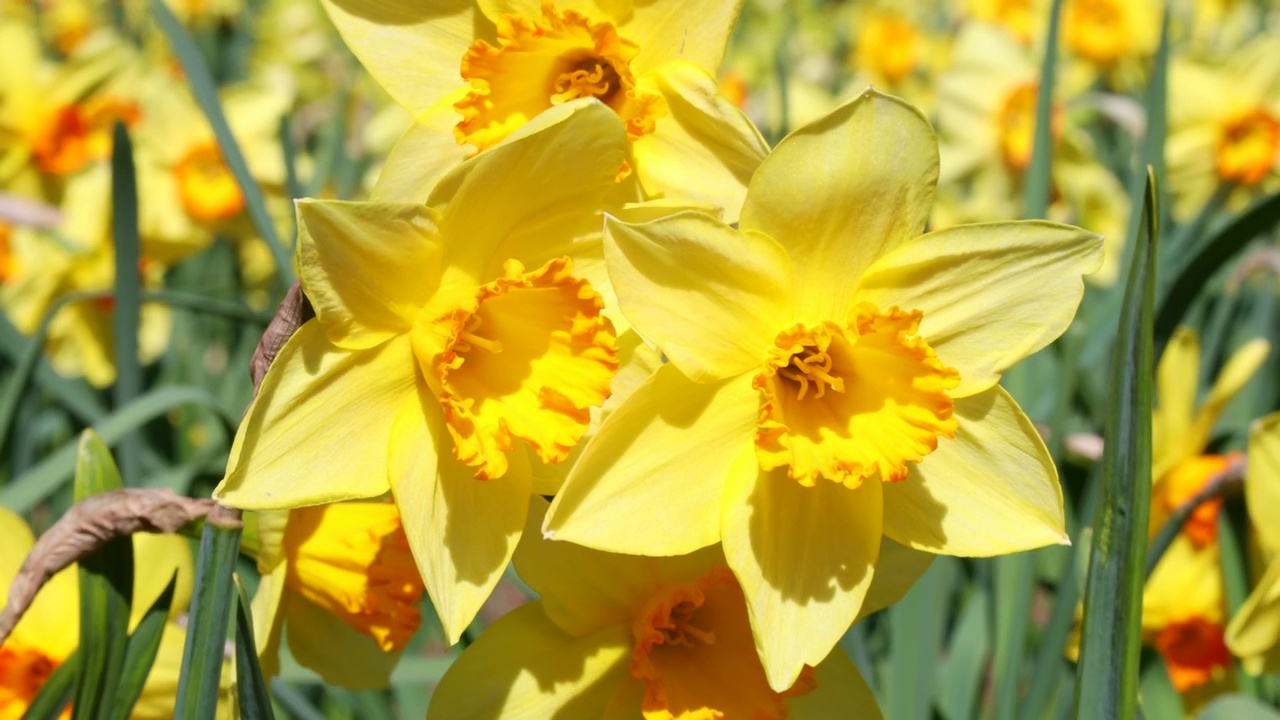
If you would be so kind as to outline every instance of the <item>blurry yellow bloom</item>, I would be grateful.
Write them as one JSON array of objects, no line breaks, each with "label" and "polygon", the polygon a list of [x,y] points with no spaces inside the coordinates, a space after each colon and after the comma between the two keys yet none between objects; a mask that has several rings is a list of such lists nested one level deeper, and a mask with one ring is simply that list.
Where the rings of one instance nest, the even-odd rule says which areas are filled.
[{"label": "blurry yellow bloom", "polygon": [[1122,59],[1146,56],[1154,53],[1159,39],[1160,18],[1159,9],[1151,0],[1067,0],[1063,6],[1062,31],[1064,42],[1076,55],[1091,62],[1100,68],[1110,68]]},{"label": "blurry yellow bloom", "polygon": [[548,114],[445,178],[425,204],[299,202],[299,275],[318,317],[300,328],[276,358],[234,441],[226,477],[214,494],[227,504],[252,509],[277,509],[393,493],[428,590],[451,641],[457,640],[501,575],[520,534],[533,479],[531,456],[544,463],[563,461],[589,425],[591,408],[605,400],[618,363],[614,332],[593,285],[573,273],[573,259],[599,257],[600,208],[624,153],[625,131],[614,113],[594,101],[577,101]]},{"label": "blurry yellow bloom", "polygon": [[1231,652],[1240,657],[1245,672],[1255,675],[1280,671],[1280,527],[1275,520],[1280,503],[1280,413],[1274,413],[1254,422],[1250,432],[1245,490],[1248,509],[1266,565],[1265,570],[1250,595],[1232,619],[1227,629],[1226,640]]},{"label": "blurry yellow bloom", "polygon": [[281,634],[286,632],[293,657],[331,683],[355,689],[386,687],[390,671],[421,621],[417,604],[424,590],[395,506],[388,502],[358,502],[321,505],[282,512],[265,512],[257,516],[259,544],[258,565],[264,579],[254,600],[255,633],[264,670],[273,675],[278,669],[278,648]]},{"label": "blurry yellow bloom", "polygon": [[[18,720],[47,678],[79,646],[79,595],[76,565],[72,566],[53,576],[40,591],[31,606],[0,649],[0,720]],[[134,603],[130,626],[134,625],[165,588],[174,572],[179,574],[170,616],[185,612],[191,593],[193,566],[187,541],[182,537],[139,534],[133,537],[136,559],[133,591]],[[171,718],[185,631],[172,621],[165,629],[159,654],[131,718]],[[0,597],[7,596],[10,584],[35,540],[25,520],[0,506],[0,536],[5,540],[0,546]],[[219,717],[229,716],[230,705],[225,703]]]},{"label": "blurry yellow bloom", "polygon": [[[716,205],[735,217],[749,178],[768,148],[737,107],[718,95],[715,77],[738,11],[738,2],[719,0],[691,4],[670,0],[632,4],[631,0],[601,5],[580,0],[487,0],[474,4],[395,0],[378,8],[350,0],[326,0],[325,5],[348,45],[378,82],[420,120],[403,140],[415,150],[387,161],[419,176],[437,174],[467,156],[490,147],[549,108],[578,98],[595,97],[623,120],[629,141],[620,179],[633,169],[638,185],[625,190],[635,196],[691,199]],[[436,165],[421,163],[424,144]],[[382,192],[381,199],[405,199],[392,192]]]},{"label": "blurry yellow bloom", "polygon": [[1029,44],[1034,37],[1043,33],[1046,26],[1046,11],[1049,5],[1042,0],[967,0],[967,11],[972,18],[990,24],[999,26],[1024,45]]},{"label": "blurry yellow bloom", "polygon": [[[542,539],[537,531],[547,502],[534,497],[525,536],[515,554],[515,568],[541,597],[496,621],[450,668],[433,695],[428,717],[561,717],[643,717],[648,720],[746,718],[881,717],[873,695],[848,658],[838,649],[802,672],[798,680],[780,693],[770,687],[757,657],[743,593],[717,546],[688,555],[656,558],[615,555]],[[912,552],[896,547],[890,565],[900,556],[906,563],[894,567],[916,578],[923,569]],[[867,605],[877,608],[897,600],[902,588],[874,588]]]},{"label": "blurry yellow bloom", "polygon": [[855,51],[857,66],[873,76],[877,76],[890,85],[896,84],[913,71],[920,62],[920,56],[923,51],[921,33],[909,19],[900,14],[889,12],[881,12],[867,15],[856,29]]},{"label": "blurry yellow bloom", "polygon": [[1220,692],[1230,682],[1229,673],[1231,657],[1223,638],[1226,608],[1219,546],[1215,544],[1199,547],[1186,536],[1179,536],[1166,552],[1144,587],[1142,630],[1144,640],[1154,646],[1163,658],[1173,686],[1181,694],[1189,712],[1209,697]]},{"label": "blurry yellow bloom", "polygon": [[[1081,275],[1098,268],[1101,239],[1077,228],[1040,222],[976,225],[921,236],[932,202],[937,173],[936,140],[926,121],[909,105],[871,90],[782,141],[754,176],[737,230],[692,212],[634,225],[611,219],[606,226],[606,258],[622,311],[640,333],[670,360],[608,418],[578,459],[544,526],[556,538],[615,552],[667,555],[686,553],[722,540],[728,562],[743,589],[770,686],[780,691],[792,686],[804,666],[819,663],[856,616],[875,571],[882,533],[914,549],[962,555],[992,555],[1063,541],[1061,497],[1053,464],[1028,419],[997,383],[1004,369],[1055,339],[1070,322],[1083,291]],[[667,530],[655,537],[655,519]]]},{"label": "blurry yellow bloom", "polygon": [[1226,207],[1237,209],[1280,185],[1280,61],[1280,39],[1262,35],[1247,46],[1235,52],[1225,64],[1208,65],[1185,57],[1174,57],[1170,70],[1169,126],[1166,153],[1175,213],[1183,218],[1195,215],[1216,192],[1227,192]]}]

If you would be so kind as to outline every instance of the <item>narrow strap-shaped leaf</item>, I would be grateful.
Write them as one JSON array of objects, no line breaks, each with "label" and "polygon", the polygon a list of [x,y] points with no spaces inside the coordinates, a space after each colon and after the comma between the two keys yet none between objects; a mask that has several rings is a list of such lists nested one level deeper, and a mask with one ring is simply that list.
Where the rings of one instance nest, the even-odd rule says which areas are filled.
[{"label": "narrow strap-shaped leaf", "polygon": [[949,609],[956,568],[956,560],[940,556],[901,600],[887,610],[891,640],[886,677],[886,715],[892,718],[928,720],[932,713],[935,673],[920,673],[919,668],[928,666],[939,656]]},{"label": "narrow strap-shaped leaf", "polygon": [[1024,177],[1024,218],[1042,218],[1047,216],[1051,187],[1052,146],[1053,139],[1051,124],[1056,71],[1059,30],[1062,0],[1052,0],[1044,54],[1041,65],[1039,86],[1037,97],[1031,161]]},{"label": "narrow strap-shaped leaf", "polygon": [[[181,405],[192,404],[205,407],[215,412],[231,429],[238,422],[225,410],[217,399],[204,389],[190,386],[166,386],[147,392],[125,407],[121,408],[93,428],[108,445],[114,444],[129,430],[139,427]],[[50,495],[58,491],[71,476],[75,466],[77,449],[76,443],[67,443],[28,471],[0,489],[0,504],[18,513],[27,512]]]},{"label": "narrow strap-shaped leaf", "polygon": [[1074,700],[1075,718],[1126,719],[1135,717],[1138,680],[1142,595],[1151,486],[1151,462],[1154,296],[1159,212],[1155,174],[1149,169],[1142,225],[1128,279],[1112,361],[1109,414],[1106,422],[1101,495],[1096,513],[1085,588],[1081,646]]},{"label": "narrow strap-shaped leaf", "polygon": [[21,717],[21,720],[54,720],[60,717],[63,711],[71,702],[79,666],[79,652],[74,650],[48,677]]},{"label": "narrow strap-shaped leaf", "polygon": [[1000,720],[1014,720],[1022,716],[1018,694],[1026,664],[1023,659],[1035,585],[1035,556],[1030,550],[1018,553],[995,558],[994,589],[995,631],[994,664],[996,695],[996,717]]},{"label": "narrow strap-shaped leaf", "polygon": [[267,209],[262,191],[250,172],[247,162],[231,130],[221,105],[215,81],[190,35],[163,0],[152,0],[149,5],[154,18],[167,38],[188,79],[193,95],[209,122],[228,168],[236,180],[255,228],[267,244],[275,261],[281,292],[295,281],[290,252],[281,242]]},{"label": "narrow strap-shaped leaf", "polygon": [[[128,643],[128,624],[131,610],[134,560],[131,536],[111,540],[79,563],[80,613],[80,668],[73,696],[72,718],[106,718],[114,706]],[[122,485],[118,471],[106,445],[92,430],[86,430],[80,437],[75,468],[74,493],[77,502]]]},{"label": "narrow strap-shaped leaf", "polygon": [[234,590],[232,580],[242,528],[239,512],[216,506],[207,518],[202,536],[195,574],[195,583],[174,716],[188,720],[211,720],[216,715],[225,646]]},{"label": "narrow strap-shaped leaf", "polygon": [[[115,289],[112,307],[112,331],[116,370],[116,379],[113,389],[114,406],[123,407],[140,394],[142,382],[138,348],[140,320],[141,258],[139,235],[137,186],[131,141],[123,123],[118,121],[114,128],[111,161],[112,218],[111,222],[115,257]],[[141,438],[135,430],[122,437],[117,449],[123,476],[136,484],[140,474]]]},{"label": "narrow strap-shaped leaf", "polygon": [[237,574],[234,578],[237,599],[236,620],[236,674],[241,717],[245,720],[273,720],[274,716],[271,703],[271,697],[258,662],[257,647],[254,635],[249,599],[240,578]]},{"label": "narrow strap-shaped leaf", "polygon": [[108,717],[112,720],[127,720],[142,691],[159,651],[162,637],[167,625],[177,582],[176,570],[162,593],[157,597],[129,637],[119,687],[117,691],[114,705]]}]

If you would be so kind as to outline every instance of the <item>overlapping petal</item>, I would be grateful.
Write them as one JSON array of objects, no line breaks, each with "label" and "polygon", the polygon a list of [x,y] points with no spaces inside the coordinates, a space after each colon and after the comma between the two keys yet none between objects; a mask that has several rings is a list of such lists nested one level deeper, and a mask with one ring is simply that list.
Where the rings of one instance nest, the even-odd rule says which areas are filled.
[{"label": "overlapping petal", "polygon": [[960,385],[950,393],[955,399],[979,393],[994,385],[1009,367],[1044,347],[1063,333],[1074,317],[1084,291],[1082,275],[1097,271],[1103,259],[1102,237],[1075,227],[1040,221],[961,226],[924,235],[904,243],[875,262],[859,282],[856,298],[886,308],[895,306],[924,312],[919,330],[944,364],[960,371]]},{"label": "overlapping petal", "polygon": [[1276,523],[1276,513],[1280,506],[1280,413],[1273,413],[1256,421],[1251,428],[1248,451],[1248,464],[1245,491],[1249,513],[1262,545],[1269,553],[1280,554],[1280,523]]},{"label": "overlapping petal", "polygon": [[[233,441],[226,476],[213,493],[216,500],[241,509],[276,509],[378,496],[388,491],[389,440],[393,422],[405,400],[419,392],[415,382],[416,364],[408,336],[401,336],[366,350],[342,350],[329,343],[322,326],[314,319],[300,327],[282,349],[270,368]],[[298,447],[300,437],[309,440],[305,450]]]},{"label": "overlapping petal", "polygon": [[431,297],[441,274],[442,243],[436,225],[436,213],[423,205],[404,203],[346,202],[304,199],[297,202],[299,272],[305,293],[330,341],[344,349],[366,349],[410,330],[419,309]]},{"label": "overlapping petal", "polygon": [[1269,342],[1260,338],[1254,338],[1235,351],[1221,370],[1195,416],[1186,443],[1186,447],[1202,449],[1208,445],[1213,429],[1226,406],[1245,386],[1265,361],[1271,350]]},{"label": "overlapping petal", "polygon": [[1226,641],[1233,654],[1240,657],[1246,670],[1254,675],[1280,671],[1280,562],[1273,561],[1250,595],[1232,619],[1226,630]]},{"label": "overlapping petal", "polygon": [[936,553],[965,556],[990,556],[1069,542],[1064,529],[1063,502],[1056,468],[1034,426],[1004,389],[996,386],[980,394],[955,401],[955,413],[960,422],[954,439],[940,441],[937,450],[912,468],[906,480],[884,486],[884,533],[907,547]]},{"label": "overlapping petal", "polygon": [[[793,685],[805,665],[815,666],[822,661],[856,618],[872,581],[881,541],[882,482],[868,481],[853,489],[826,480],[808,488],[787,477],[784,469],[771,472],[731,472],[725,488],[722,527],[724,553],[745,594],[758,650],[771,687],[782,692]],[[755,467],[754,450],[741,454],[737,461],[748,467]]]},{"label": "overlapping petal", "polygon": [[1153,415],[1153,479],[1161,479],[1180,459],[1199,452],[1201,448],[1188,447],[1186,439],[1192,423],[1200,370],[1200,347],[1198,339],[1190,328],[1179,327],[1167,343],[1159,362],[1156,378],[1157,402]]},{"label": "overlapping petal", "polygon": [[280,609],[288,626],[287,640],[291,653],[300,664],[317,672],[326,683],[352,690],[382,689],[389,686],[391,672],[399,662],[400,652],[384,652],[373,638],[354,629],[342,619],[298,595],[290,593],[284,600]]},{"label": "overlapping petal", "polygon": [[877,720],[882,717],[875,696],[855,665],[840,648],[836,648],[814,671],[815,689],[797,697],[789,698],[787,704],[792,717],[808,720],[841,720],[852,717],[868,720]]},{"label": "overlapping petal", "polygon": [[686,212],[633,227],[611,219],[606,223],[605,256],[621,309],[639,333],[663,351],[686,376],[697,382],[715,382],[761,366],[779,330],[786,326],[787,299],[792,286],[786,252],[773,240],[758,233],[740,233],[702,213]]},{"label": "overlapping petal", "polygon": [[687,379],[673,364],[666,364],[607,418],[583,452],[548,514],[543,529],[549,536],[613,552],[671,555],[687,553],[715,542],[720,538],[719,516],[725,474],[734,458],[751,448],[759,397],[746,375],[712,384],[700,384]]},{"label": "overlapping petal", "polygon": [[792,257],[795,286],[793,301],[797,321],[809,323],[849,318],[855,301],[852,290],[857,278],[880,257],[921,233],[931,209],[938,172],[937,142],[932,129],[919,111],[899,100],[868,88],[862,95],[783,139],[753,176],[741,215],[740,228],[761,231],[778,241]]}]

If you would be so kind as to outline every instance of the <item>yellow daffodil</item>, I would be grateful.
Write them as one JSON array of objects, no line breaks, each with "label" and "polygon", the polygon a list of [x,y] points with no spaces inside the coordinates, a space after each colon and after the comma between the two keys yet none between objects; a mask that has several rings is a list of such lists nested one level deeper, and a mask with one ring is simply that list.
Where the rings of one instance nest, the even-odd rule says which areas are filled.
[{"label": "yellow daffodil", "polygon": [[679,555],[722,541],[726,558],[742,588],[770,687],[782,691],[792,686],[805,666],[820,663],[857,615],[873,577],[883,535],[919,551],[985,556],[1066,542],[1057,473],[1035,429],[997,382],[1006,368],[1055,339],[1071,321],[1083,291],[1081,275],[1098,268],[1102,239],[1078,228],[1041,222],[974,225],[923,235],[937,176],[937,144],[929,124],[910,105],[868,89],[863,95],[784,139],[754,175],[737,229],[690,212],[635,225],[611,219],[606,226],[606,258],[623,315],[670,360],[603,422],[553,503],[544,528],[553,537],[609,551],[653,555]]},{"label": "yellow daffodil", "polygon": [[[1211,501],[1200,506],[1184,524],[1183,529],[1157,565],[1145,587],[1143,601],[1143,635],[1163,656],[1173,684],[1188,704],[1198,704],[1219,690],[1213,689],[1225,681],[1231,657],[1222,638],[1226,615],[1219,546],[1217,536],[1220,501]],[[1180,327],[1167,345],[1157,371],[1158,404],[1153,414],[1153,480],[1150,536],[1157,534],[1171,513],[1203,489],[1206,483],[1239,460],[1239,453],[1221,455],[1204,453],[1219,415],[1266,358],[1270,348],[1264,340],[1254,340],[1238,350],[1226,364],[1199,410],[1194,410],[1200,371],[1200,348],[1194,332]]]},{"label": "yellow daffodil", "polygon": [[1029,45],[1035,37],[1041,36],[1047,27],[1046,12],[1049,6],[1044,0],[968,0],[965,4],[966,15],[981,22],[999,26],[1022,44]]},{"label": "yellow daffodil", "polygon": [[936,71],[949,61],[949,34],[938,33],[930,22],[929,11],[938,9],[921,6],[909,9],[903,7],[866,5],[853,7],[853,50],[849,55],[854,77],[847,87],[861,88],[870,85],[905,99],[930,114],[936,105]]},{"label": "yellow daffodil", "polygon": [[[404,157],[405,171],[428,175],[494,145],[546,109],[577,98],[596,97],[625,122],[629,150],[616,171],[620,178],[632,171],[645,195],[702,201],[721,207],[734,219],[750,176],[767,150],[756,131],[736,107],[718,95],[715,79],[740,3],[726,0],[690,4],[677,1],[599,3],[580,1],[481,0],[474,4],[392,0],[376,7],[351,0],[326,0],[325,5],[348,45],[378,82],[421,121],[402,141],[415,148]],[[423,145],[437,162],[421,163]]]},{"label": "yellow daffodil", "polygon": [[[744,596],[719,547],[709,547],[686,556],[652,558],[610,554],[539,537],[538,529],[547,501],[533,497],[527,529],[513,559],[518,573],[541,596],[498,620],[450,667],[433,695],[428,717],[643,717],[649,720],[680,718],[880,718],[876,700],[854,666],[839,648],[805,668],[795,683],[780,691],[770,688],[755,651]],[[885,543],[885,563],[914,580],[928,564],[928,555]],[[873,586],[865,611],[895,602],[911,583]]]},{"label": "yellow daffodil", "polygon": [[[1158,4],[1150,0],[1067,0],[1063,3],[1061,22],[1062,40],[1075,56],[1092,64],[1098,71],[1110,73],[1126,64],[1135,65],[1141,60],[1153,55],[1158,45],[1160,32],[1160,13]],[[1131,67],[1122,71],[1132,71]]]},{"label": "yellow daffodil", "polygon": [[[50,674],[75,650],[79,642],[79,597],[77,573],[74,565],[54,575],[41,591],[0,649],[0,720],[18,720]],[[187,541],[180,537],[139,534],[132,538],[136,555],[131,626],[137,623],[168,583],[175,570],[179,576],[171,608],[171,617],[184,612],[191,597],[193,565]],[[160,651],[131,718],[171,718],[185,633],[177,623],[169,622],[162,637]],[[0,535],[5,541],[0,547],[0,597],[7,597],[9,586],[35,540],[29,527],[19,516],[0,506]],[[223,703],[219,717],[230,717],[230,703]]]},{"label": "yellow daffodil", "polygon": [[1185,57],[1175,57],[1171,63],[1169,86],[1169,123],[1166,150],[1170,190],[1175,214],[1184,218],[1196,215],[1215,194],[1226,193],[1225,206],[1239,210],[1251,200],[1280,187],[1280,65],[1275,59],[1280,51],[1280,38],[1261,36],[1231,55],[1225,63],[1210,65]]},{"label": "yellow daffodil", "polygon": [[1227,627],[1226,642],[1232,653],[1239,657],[1245,672],[1255,675],[1280,671],[1280,526],[1274,521],[1280,504],[1280,413],[1274,413],[1255,422],[1250,431],[1245,490],[1248,509],[1265,562],[1265,569],[1256,586]]},{"label": "yellow daffodil", "polygon": [[424,590],[395,506],[388,502],[357,502],[320,505],[281,512],[265,512],[257,515],[258,567],[262,577],[252,608],[262,666],[267,676],[277,674],[279,641],[285,633],[292,655],[299,663],[316,671],[328,683],[354,689],[386,687],[400,652],[421,623],[417,604]]},{"label": "yellow daffodil", "polygon": [[596,288],[575,273],[574,259],[599,254],[600,208],[625,151],[625,130],[614,112],[590,99],[561,106],[444,178],[425,204],[300,201],[298,272],[318,316],[295,333],[275,360],[234,441],[226,477],[214,494],[221,502],[249,509],[276,509],[393,494],[426,585],[451,642],[457,640],[499,578],[519,538],[533,485],[532,462],[562,462],[588,426],[591,409],[609,396],[609,383],[618,368],[615,336]]}]

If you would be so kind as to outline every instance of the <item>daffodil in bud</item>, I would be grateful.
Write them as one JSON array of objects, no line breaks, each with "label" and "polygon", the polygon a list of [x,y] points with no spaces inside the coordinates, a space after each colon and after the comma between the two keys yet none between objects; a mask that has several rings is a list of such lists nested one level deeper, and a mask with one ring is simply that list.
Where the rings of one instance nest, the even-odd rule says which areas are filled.
[{"label": "daffodil in bud", "polygon": [[[1143,637],[1163,656],[1173,686],[1184,695],[1184,702],[1195,707],[1227,687],[1231,656],[1223,639],[1226,611],[1218,532],[1220,501],[1212,500],[1196,508],[1152,573],[1143,591]],[[1204,489],[1205,485],[1243,460],[1241,453],[1209,454],[1205,452],[1215,425],[1223,410],[1261,365],[1270,351],[1267,341],[1254,340],[1241,347],[1226,363],[1200,407],[1196,410],[1196,395],[1200,374],[1200,346],[1193,331],[1180,327],[1167,345],[1157,370],[1157,405],[1153,415],[1153,485],[1149,535],[1154,537],[1168,520],[1170,514]]]},{"label": "daffodil in bud", "polygon": [[1101,238],[1077,228],[1044,222],[992,223],[922,235],[937,177],[937,144],[930,126],[916,110],[897,99],[869,91],[783,140],[753,177],[738,229],[689,212],[634,225],[610,219],[606,227],[606,258],[621,309],[639,333],[663,351],[669,361],[606,420],[577,462],[544,523],[549,536],[615,552],[673,556],[723,541],[725,555],[747,599],[751,623],[771,687],[782,692],[796,681],[804,666],[821,662],[858,613],[873,578],[883,535],[918,550],[959,555],[991,555],[1066,542],[1057,473],[1033,425],[997,383],[1003,370],[1055,339],[1069,325],[1083,292],[1081,277],[1101,262]]},{"label": "daffodil in bud", "polygon": [[[427,177],[494,145],[547,109],[580,98],[597,98],[626,124],[627,154],[615,170],[618,179],[635,179],[639,186],[626,188],[634,195],[701,201],[720,207],[734,220],[750,176],[768,149],[756,130],[735,106],[718,95],[715,77],[741,4],[731,0],[594,3],[578,0],[482,0],[477,3],[397,0],[375,7],[350,0],[329,0],[324,3],[342,36],[373,77],[420,120],[389,159],[376,197],[402,199]],[[438,161],[429,165],[419,161],[425,151]]]},{"label": "daffodil in bud", "polygon": [[1265,569],[1249,596],[1228,625],[1226,633],[1226,642],[1232,653],[1240,658],[1244,670],[1253,675],[1280,672],[1280,528],[1274,520],[1280,505],[1280,413],[1274,413],[1256,421],[1250,430],[1245,488],[1248,511],[1265,564]]},{"label": "daffodil in bud", "polygon": [[253,613],[261,663],[268,676],[277,673],[280,639],[286,639],[293,657],[330,683],[353,689],[385,688],[399,655],[420,624],[418,604],[424,588],[394,503],[372,501],[327,504],[284,511],[268,511],[251,516],[256,520],[258,566],[263,578],[254,600]]},{"label": "daffodil in bud", "polygon": [[[434,692],[428,717],[643,717],[649,720],[681,718],[880,718],[874,697],[850,660],[838,649],[808,666],[783,690],[770,687],[756,652],[743,591],[717,546],[686,555],[652,558],[611,554],[542,538],[538,532],[547,503],[533,497],[526,531],[514,558],[516,571],[541,597],[496,621],[455,662]],[[883,560],[895,582],[874,584],[867,597],[866,613],[896,601],[929,565],[930,556],[886,542]]]},{"label": "daffodil in bud", "polygon": [[451,641],[455,642],[498,580],[522,531],[534,474],[530,465],[563,461],[588,427],[591,408],[604,402],[618,365],[614,326],[604,314],[600,287],[579,275],[574,260],[598,258],[602,203],[624,154],[625,132],[615,113],[594,100],[562,105],[443,179],[425,204],[300,201],[298,273],[318,317],[300,327],[275,359],[234,441],[226,477],[214,494],[224,503],[248,509],[276,509],[393,494],[426,586]]}]

